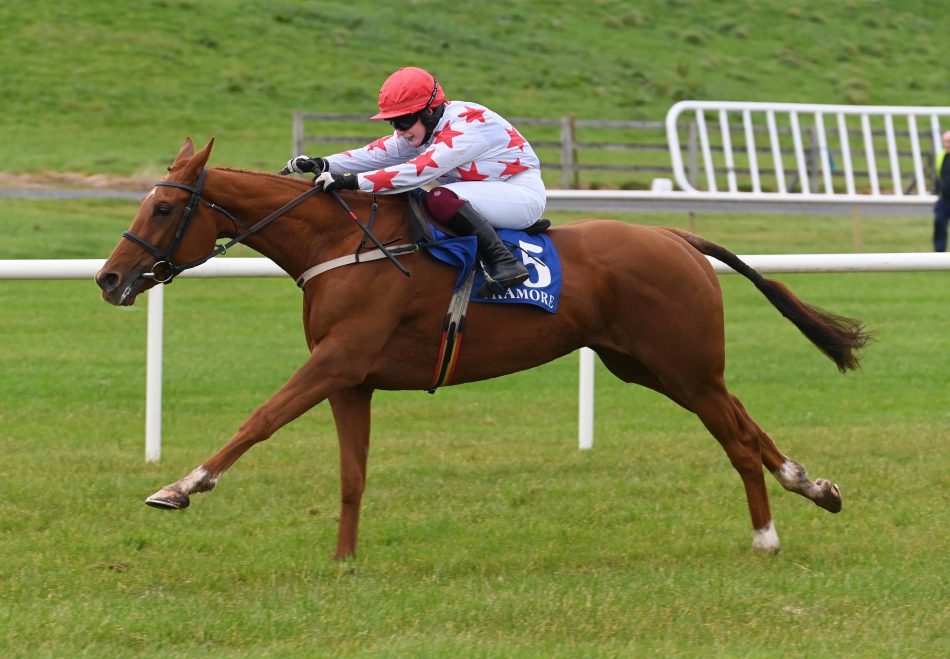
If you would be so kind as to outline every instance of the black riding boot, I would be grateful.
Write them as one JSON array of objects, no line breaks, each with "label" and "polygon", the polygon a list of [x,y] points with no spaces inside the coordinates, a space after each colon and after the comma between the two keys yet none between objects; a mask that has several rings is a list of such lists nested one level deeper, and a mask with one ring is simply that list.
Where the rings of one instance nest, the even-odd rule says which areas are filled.
[{"label": "black riding boot", "polygon": [[[499,238],[494,228],[466,201],[448,223],[449,228],[459,235],[472,235],[476,237],[478,254],[485,266],[491,279],[503,290],[527,280],[530,274],[524,264],[515,258],[511,252]],[[486,282],[485,286],[476,293],[480,297],[487,297],[493,292],[491,282]]]}]

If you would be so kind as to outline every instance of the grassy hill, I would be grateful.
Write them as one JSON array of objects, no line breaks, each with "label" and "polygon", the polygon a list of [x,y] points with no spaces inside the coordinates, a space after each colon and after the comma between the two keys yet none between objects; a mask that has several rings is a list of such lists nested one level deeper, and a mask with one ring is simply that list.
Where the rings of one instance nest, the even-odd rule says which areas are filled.
[{"label": "grassy hill", "polygon": [[266,3],[237,0],[146,0],[121,4],[104,0],[64,3],[47,0],[7,0],[0,7],[0,124],[1,172],[70,171],[152,176],[162,171],[185,135],[200,142],[217,135],[216,163],[267,170],[288,158],[292,110],[373,114],[378,85],[395,67],[418,64],[435,72],[451,97],[482,102],[509,116],[556,117],[571,111],[581,118],[661,119],[672,103],[683,98],[931,105],[947,103],[944,42],[950,18],[936,3],[922,0],[826,2],[671,0],[569,2],[562,0],[452,4],[423,0],[389,3],[361,0],[346,3],[288,0]]}]

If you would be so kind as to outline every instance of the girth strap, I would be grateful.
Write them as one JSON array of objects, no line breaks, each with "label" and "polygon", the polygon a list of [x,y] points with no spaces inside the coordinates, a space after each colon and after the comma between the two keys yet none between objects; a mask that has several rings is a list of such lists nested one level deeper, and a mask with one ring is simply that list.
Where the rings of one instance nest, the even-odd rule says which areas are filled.
[{"label": "girth strap", "polygon": [[352,254],[337,258],[312,267],[303,272],[296,280],[298,287],[303,288],[307,281],[325,272],[342,266],[388,258],[392,258],[392,256],[409,254],[420,250],[420,244],[412,243],[372,250],[367,252]]}]

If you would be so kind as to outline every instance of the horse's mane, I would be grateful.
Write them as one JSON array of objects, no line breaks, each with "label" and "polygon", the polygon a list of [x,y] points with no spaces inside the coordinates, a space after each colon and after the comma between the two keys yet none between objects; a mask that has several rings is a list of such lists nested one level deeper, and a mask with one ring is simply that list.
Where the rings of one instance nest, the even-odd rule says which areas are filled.
[{"label": "horse's mane", "polygon": [[[275,183],[282,185],[289,185],[297,189],[301,192],[305,191],[311,184],[310,180],[296,177],[280,175],[274,173],[230,167],[215,167],[211,169],[223,172],[239,174],[254,177],[258,179],[265,178]],[[372,198],[380,202],[384,199],[397,200],[405,200],[407,192],[397,193],[377,196],[373,194]],[[355,191],[344,190],[340,192],[352,201],[354,197],[365,196],[366,201],[371,200],[371,196],[366,193],[362,193]],[[388,201],[385,203],[392,203]]]},{"label": "horse's mane", "polygon": [[[264,177],[285,183],[289,182],[300,187],[305,188],[311,184],[309,180],[267,172],[230,167],[214,167],[213,169],[220,171],[248,175],[258,177]],[[400,198],[406,196],[406,192],[382,195],[384,197],[393,197]]]},{"label": "horse's mane", "polygon": [[308,181],[294,177],[289,177],[269,172],[250,170],[241,168],[225,167],[214,167],[213,169],[224,172],[248,175],[256,177],[265,177],[286,182],[292,182],[296,184],[305,185],[309,184]]}]

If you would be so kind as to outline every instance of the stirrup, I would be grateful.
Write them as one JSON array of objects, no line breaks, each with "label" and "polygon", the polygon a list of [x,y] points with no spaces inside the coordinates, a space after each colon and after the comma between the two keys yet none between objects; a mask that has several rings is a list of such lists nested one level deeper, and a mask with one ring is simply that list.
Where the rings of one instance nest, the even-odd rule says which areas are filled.
[{"label": "stirrup", "polygon": [[503,286],[486,274],[485,277],[485,281],[482,287],[476,292],[476,297],[484,299],[490,298],[495,295],[502,295],[506,289]]},{"label": "stirrup", "polygon": [[493,278],[486,268],[482,264],[482,270],[485,280],[483,286],[476,292],[476,296],[482,298],[487,298],[493,295],[503,295],[505,291],[528,280],[531,274],[526,271],[524,274],[520,274],[507,280],[505,284]]}]

